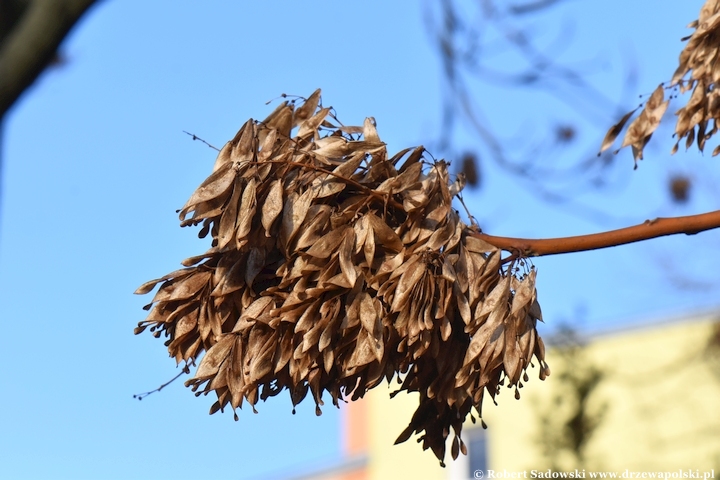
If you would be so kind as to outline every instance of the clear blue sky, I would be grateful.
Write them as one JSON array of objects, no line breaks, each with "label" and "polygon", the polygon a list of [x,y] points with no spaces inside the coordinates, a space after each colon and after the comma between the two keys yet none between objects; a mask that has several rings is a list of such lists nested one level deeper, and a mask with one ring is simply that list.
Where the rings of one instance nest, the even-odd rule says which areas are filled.
[{"label": "clear blue sky", "polygon": [[[264,118],[273,108],[264,104],[284,92],[305,95],[322,86],[325,104],[334,106],[345,124],[361,124],[365,116],[374,116],[390,151],[437,140],[441,100],[440,66],[423,23],[422,2],[261,2],[107,1],[96,7],[62,47],[68,63],[45,74],[6,118],[3,149],[4,167],[0,232],[0,311],[3,358],[0,409],[0,477],[18,479],[111,479],[260,478],[272,472],[294,473],[339,454],[339,413],[331,406],[317,419],[312,404],[302,404],[294,417],[287,394],[258,405],[259,415],[243,409],[238,423],[229,415],[206,415],[213,398],[196,398],[179,382],[139,403],[131,395],[155,388],[178,372],[161,342],[146,334],[136,337],[131,333],[150,297],[133,297],[134,288],[179,267],[179,262],[208,248],[194,230],[180,229],[175,212],[212,168],[215,152],[183,134],[185,129],[220,147],[249,118]],[[717,260],[707,260],[720,236],[710,233],[687,239],[658,241],[601,252],[538,259],[540,298],[548,324],[576,320],[589,329],[718,305]],[[566,51],[567,59],[592,59],[595,84],[610,96],[619,95],[624,60],[634,58],[640,75],[637,93],[647,93],[672,74],[686,24],[694,19],[702,1],[631,2],[584,0],[557,11],[556,25],[574,25],[573,46]],[[493,167],[487,166],[484,189],[468,196],[471,209],[499,235],[556,236],[598,231],[598,224],[548,209]],[[669,139],[650,152],[639,170],[633,173],[629,151],[617,157],[628,166],[621,196],[587,196],[586,203],[609,205],[634,223],[652,216],[699,212],[715,208],[709,195],[681,209],[670,206],[664,188],[668,172],[677,169],[711,185],[712,175],[689,156],[668,157]],[[542,131],[537,122],[565,119],[567,109],[546,97],[487,87],[476,92],[495,129],[515,142],[523,131]],[[685,265],[703,278],[716,281],[703,289],[682,290],[672,287],[673,265]],[[598,144],[604,132],[586,129],[581,131],[582,153]],[[460,147],[471,148],[478,142],[467,129],[455,138]],[[498,57],[499,66],[511,68],[512,59]]]}]

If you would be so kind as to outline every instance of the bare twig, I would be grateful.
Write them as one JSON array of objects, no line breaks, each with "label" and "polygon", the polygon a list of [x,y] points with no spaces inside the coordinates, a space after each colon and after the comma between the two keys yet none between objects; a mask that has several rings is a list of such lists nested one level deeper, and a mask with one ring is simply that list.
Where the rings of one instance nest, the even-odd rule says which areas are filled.
[{"label": "bare twig", "polygon": [[209,147],[217,151],[220,151],[220,149],[208,143],[208,142],[192,133],[183,130],[183,132],[192,137],[193,141],[198,140],[196,141],[200,141]]},{"label": "bare twig", "polygon": [[[535,147],[517,149],[519,145],[529,145],[529,136],[523,131],[524,142],[504,142],[492,130],[493,118],[487,118],[481,106],[472,100],[470,79],[474,77],[485,83],[499,82],[503,87],[518,88],[535,88],[555,97],[577,111],[582,119],[595,118],[603,127],[614,111],[623,111],[616,102],[604,96],[585,77],[586,72],[557,61],[557,51],[547,52],[537,47],[524,21],[520,27],[516,21],[519,14],[534,13],[562,4],[564,0],[528,0],[507,5],[491,0],[482,1],[476,10],[480,17],[459,11],[460,3],[453,0],[438,0],[439,14],[427,19],[428,27],[439,49],[445,85],[439,149],[448,155],[453,143],[453,131],[461,119],[467,122],[478,134],[492,161],[519,180],[532,186],[528,191],[546,202],[564,209],[570,213],[604,224],[622,222],[618,215],[579,201],[577,197],[591,189],[619,186],[607,178],[609,168],[617,163],[604,158],[599,160],[582,155],[579,160],[568,165],[560,165],[556,162],[558,142],[547,143],[548,135]],[[522,70],[503,73],[492,69],[492,58],[499,51],[509,48],[523,59]],[[566,33],[560,35],[555,50],[570,43]],[[498,32],[500,45],[496,45],[497,39],[488,33]],[[633,83],[632,69],[625,86]]]},{"label": "bare twig", "polygon": [[184,374],[189,374],[189,366],[186,365],[183,370],[170,380],[157,388],[153,390],[139,394],[133,394],[133,398],[137,399],[140,401],[144,398],[156,392],[158,392],[172,383]]}]

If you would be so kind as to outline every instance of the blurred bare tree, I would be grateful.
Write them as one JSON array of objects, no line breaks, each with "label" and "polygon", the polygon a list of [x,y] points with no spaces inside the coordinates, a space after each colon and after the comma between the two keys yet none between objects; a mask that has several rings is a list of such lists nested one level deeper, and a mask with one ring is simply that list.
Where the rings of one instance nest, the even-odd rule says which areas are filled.
[{"label": "blurred bare tree", "polygon": [[554,368],[557,388],[548,407],[538,413],[539,431],[538,440],[549,469],[560,471],[567,471],[584,468],[590,465],[586,452],[586,447],[605,415],[608,404],[595,401],[594,394],[607,374],[587,357],[586,342],[573,327],[565,325],[560,327],[555,335],[549,340],[555,347],[558,358]]},{"label": "blurred bare tree", "polygon": [[[437,149],[448,158],[462,158],[461,170],[467,171],[472,157],[475,177],[480,178],[488,162],[492,162],[532,191],[539,199],[600,223],[616,222],[618,213],[576,201],[580,193],[616,186],[627,174],[626,165],[618,165],[610,151],[597,156],[598,144],[590,144],[583,154],[577,155],[577,142],[580,125],[589,124],[602,131],[613,121],[621,117],[637,96],[637,73],[634,62],[628,61],[622,78],[618,80],[623,92],[618,98],[610,98],[587,79],[598,70],[590,60],[581,64],[563,63],[559,59],[566,48],[574,42],[572,30],[569,26],[556,26],[554,20],[549,27],[548,15],[570,1],[566,0],[543,0],[520,2],[440,0],[426,4],[426,25],[441,60],[444,84],[442,118]],[[481,86],[499,86],[507,90],[509,97],[522,90],[540,92],[569,107],[575,115],[560,123],[550,117],[554,112],[547,112],[547,121],[520,132],[523,142],[507,141],[508,132],[498,133],[493,128],[497,114],[486,110],[476,92]],[[467,153],[454,144],[455,132],[462,125],[474,132],[479,140],[474,153]],[[511,71],[497,65],[508,55],[517,61]],[[668,188],[674,198],[681,202],[688,197],[677,193],[680,185],[673,183]],[[556,37],[551,43],[546,40],[548,28]],[[537,39],[536,30],[542,30],[543,42]],[[523,112],[518,112],[519,124],[523,121]],[[566,155],[569,147],[573,147],[573,155]],[[690,192],[687,183],[684,192]]]}]

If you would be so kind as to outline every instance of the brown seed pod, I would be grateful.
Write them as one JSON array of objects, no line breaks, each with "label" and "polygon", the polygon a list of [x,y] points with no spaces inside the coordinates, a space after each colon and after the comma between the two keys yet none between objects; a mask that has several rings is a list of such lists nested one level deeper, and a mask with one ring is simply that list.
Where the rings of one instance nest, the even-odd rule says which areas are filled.
[{"label": "brown seed pod", "polygon": [[371,118],[361,127],[342,127],[321,104],[319,89],[299,106],[285,101],[264,122],[248,121],[220,152],[213,171],[180,211],[181,225],[203,224],[202,234],[211,234],[212,246],[205,254],[184,261],[185,268],[142,285],[135,293],[146,294],[159,284],[147,319],[137,325],[136,334],[149,326],[156,336],[164,335],[169,353],[178,362],[199,365],[187,384],[199,395],[214,392],[218,397],[210,413],[248,403],[252,406],[287,389],[295,406],[311,392],[319,415],[326,391],[336,406],[346,397],[355,400],[374,387],[397,376],[402,382],[399,391],[420,391],[420,405],[397,442],[422,432],[423,449],[430,448],[442,462],[449,428],[454,429],[453,457],[466,449],[460,438],[462,423],[473,407],[480,413],[485,390],[493,399],[504,379],[516,386],[534,355],[540,364],[540,376],[550,373],[544,360],[544,348],[535,328],[542,315],[536,297],[534,269],[502,261],[500,250],[473,235],[451,206],[457,187],[450,181],[446,162],[426,162],[422,147],[406,149],[389,158]]},{"label": "brown seed pod", "polygon": [[[643,104],[623,116],[620,121],[609,129],[601,145],[600,153],[610,148],[634,113],[641,108],[640,114],[631,122],[627,128],[620,148],[630,146],[632,150],[636,169],[638,160],[642,160],[644,148],[659,125],[671,100],[681,94],[692,91],[685,104],[674,113],[677,117],[674,134],[677,139],[671,153],[677,152],[681,141],[685,139],[685,146],[687,150],[695,143],[699,151],[703,152],[706,141],[718,132],[718,121],[720,121],[720,93],[718,89],[719,71],[709,59],[716,59],[720,53],[720,0],[706,0],[699,13],[698,19],[687,26],[695,31],[683,40],[687,42],[679,56],[678,66],[671,79],[667,84],[660,84]],[[713,157],[720,152],[720,145],[712,151]],[[671,93],[666,100],[666,90]]]}]

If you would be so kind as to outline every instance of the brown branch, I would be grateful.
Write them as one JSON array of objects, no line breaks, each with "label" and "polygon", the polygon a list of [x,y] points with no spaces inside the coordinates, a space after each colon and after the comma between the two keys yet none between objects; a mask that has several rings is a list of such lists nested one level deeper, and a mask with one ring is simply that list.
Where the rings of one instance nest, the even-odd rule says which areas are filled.
[{"label": "brown branch", "polygon": [[3,37],[0,46],[0,120],[20,96],[37,78],[54,57],[62,41],[86,11],[97,0],[34,0],[30,2],[22,2],[22,8],[16,11],[17,16],[13,25],[7,25],[3,22]]},{"label": "brown branch", "polygon": [[501,249],[509,251],[518,256],[531,257],[560,254],[606,248],[650,239],[668,235],[681,234],[691,235],[720,227],[720,210],[697,215],[647,220],[641,224],[616,230],[593,234],[561,238],[543,239],[525,239],[495,236],[479,232],[471,233],[474,235]]}]

